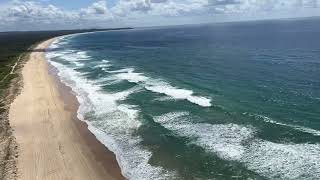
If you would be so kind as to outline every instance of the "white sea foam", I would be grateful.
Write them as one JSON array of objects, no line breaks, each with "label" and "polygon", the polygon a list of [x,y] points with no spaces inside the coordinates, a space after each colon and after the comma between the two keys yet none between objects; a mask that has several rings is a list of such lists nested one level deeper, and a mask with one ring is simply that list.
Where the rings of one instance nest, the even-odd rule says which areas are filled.
[{"label": "white sea foam", "polygon": [[[138,119],[139,109],[134,106],[119,103],[119,100],[123,100],[131,94],[142,90],[138,86],[121,92],[113,93],[107,93],[102,91],[99,85],[97,85],[94,81],[86,79],[81,73],[76,71],[73,66],[64,65],[49,59],[49,61],[52,65],[58,69],[58,74],[62,81],[62,82],[71,87],[76,94],[80,105],[78,112],[78,118],[88,123],[90,131],[95,134],[97,138],[116,154],[117,159],[121,167],[123,175],[130,179],[166,179],[171,178],[176,174],[173,172],[168,172],[161,168],[152,166],[148,163],[151,156],[151,152],[141,147],[140,145],[141,137],[134,135],[134,131],[138,129],[141,125],[141,123]],[[64,56],[65,60],[72,61],[74,60],[72,56]],[[75,53],[83,57],[84,53]]]},{"label": "white sea foam", "polygon": [[89,60],[90,58],[91,57],[85,54],[87,53],[83,52],[77,52],[73,50],[68,50],[70,51],[55,51],[46,53],[46,57],[50,59],[59,57],[60,59],[67,60],[69,62],[78,63],[76,62],[81,63],[78,61]]},{"label": "white sea foam", "polygon": [[55,43],[53,43],[50,45],[50,49],[55,49],[59,47],[57,44],[58,43],[53,42]]},{"label": "white sea foam", "polygon": [[315,136],[320,136],[320,131],[318,130],[317,130],[310,128],[302,126],[289,124],[281,123],[283,122],[278,122],[266,116],[252,114],[246,113],[244,113],[250,115],[248,116],[253,116],[259,118],[257,119],[261,119],[265,122],[275,124],[282,126],[284,126],[292,128],[299,131],[311,134]]},{"label": "white sea foam", "polygon": [[166,128],[175,132],[179,135],[191,138],[192,142],[202,147],[206,150],[214,153],[223,159],[237,161],[244,164],[249,169],[254,171],[263,176],[273,179],[309,179],[311,180],[320,178],[320,144],[285,144],[275,143],[259,139],[255,137],[255,130],[251,127],[247,127],[234,124],[222,124],[190,123],[190,114],[187,112],[172,112],[160,116],[154,117],[154,120],[162,125]]},{"label": "white sea foam", "polygon": [[108,68],[112,66],[110,63],[110,61],[106,60],[102,60],[100,63],[94,66],[96,68],[101,68],[106,70]]},{"label": "white sea foam", "polygon": [[85,51],[81,51],[76,53],[79,57],[83,57],[88,58],[89,57]]},{"label": "white sea foam", "polygon": [[97,84],[100,86],[112,85],[120,83],[122,80],[111,78],[103,78],[101,82]]},{"label": "white sea foam", "polygon": [[68,61],[72,61],[74,64],[82,66],[80,62],[77,61],[85,60],[89,60],[90,58],[86,51],[65,50],[60,50],[56,48],[59,48],[61,45],[66,44],[68,43],[66,42],[60,42],[66,37],[60,37],[51,44],[48,48],[48,52],[46,53],[46,57],[50,59],[59,57],[60,58]]},{"label": "white sea foam", "polygon": [[115,77],[121,80],[126,80],[130,82],[137,83],[142,82],[146,82],[149,78],[143,75],[145,74],[141,73],[136,73],[133,68],[123,68],[125,69],[113,70],[104,69],[106,72],[114,74],[113,77]]},{"label": "white sea foam", "polygon": [[211,101],[211,99],[206,97],[200,96],[195,96],[193,91],[176,87],[175,87],[164,81],[160,79],[156,79],[146,76],[142,73],[139,73],[135,72],[134,68],[123,68],[125,69],[114,70],[110,70],[106,69],[105,71],[109,73],[112,73],[114,77],[115,77],[122,80],[126,80],[130,82],[137,83],[144,86],[147,90],[157,93],[165,94],[165,95],[169,96],[178,100],[187,100],[192,103],[199,105],[199,106],[208,107],[212,106]]},{"label": "white sea foam", "polygon": [[320,136],[320,131],[318,130],[313,129],[304,127],[302,126],[290,126],[293,127],[297,130],[299,130],[303,132],[310,133],[308,134],[313,134],[315,136]]},{"label": "white sea foam", "polygon": [[233,160],[240,160],[245,150],[245,148],[242,144],[244,141],[252,137],[255,131],[251,128],[241,126],[234,124],[218,124],[216,125],[204,123],[190,123],[188,119],[189,113],[185,112],[174,112],[168,113],[154,118],[155,122],[161,123],[165,127],[178,133],[179,135],[194,138],[193,143],[198,145],[211,152],[215,153],[220,157],[224,159]]},{"label": "white sea foam", "polygon": [[46,57],[51,58],[61,57],[65,55],[74,52],[72,51],[65,51],[61,52],[63,51],[57,51],[59,52],[55,51],[54,51],[52,52],[48,52],[46,53]]},{"label": "white sea foam", "polygon": [[156,101],[172,101],[175,99],[169,96],[163,96],[165,97],[160,97],[153,99]]},{"label": "white sea foam", "polygon": [[59,57],[61,58],[68,61],[79,61],[88,60],[90,59],[90,55],[89,57],[86,52],[69,52],[71,53],[67,53],[62,56]]},{"label": "white sea foam", "polygon": [[312,180],[320,178],[320,144],[280,144],[261,140],[254,143],[248,147],[246,152],[241,161],[245,163],[248,168],[266,177],[273,179],[303,179]]},{"label": "white sea foam", "polygon": [[115,76],[120,79],[129,81],[130,82],[137,83],[142,82],[146,82],[149,78],[143,75],[143,73],[136,73],[132,71],[128,71],[130,72],[116,74]]},{"label": "white sea foam", "polygon": [[[110,149],[112,151],[117,153],[117,158],[118,162],[124,162],[120,164],[121,169],[130,169],[130,171],[124,171],[122,172],[127,178],[132,179],[143,180],[156,179],[172,179],[174,175],[172,172],[165,171],[159,167],[154,167],[150,168],[148,162],[151,156],[151,152],[141,149],[138,145],[141,139],[135,139],[130,136],[131,140],[127,142],[118,143],[116,142],[102,131],[89,124],[88,129],[96,135],[97,139]],[[141,163],[136,163],[138,161]]]},{"label": "white sea foam", "polygon": [[78,62],[74,61],[76,62],[73,62],[74,65],[78,67],[82,67],[86,64]]},{"label": "white sea foam", "polygon": [[145,87],[146,89],[151,91],[154,92],[163,94],[167,95],[176,99],[183,99],[187,100],[192,103],[205,107],[210,107],[211,105],[211,99],[205,97],[193,95],[193,91],[185,89],[182,89],[174,87],[167,83],[163,82],[158,82],[155,81],[151,82],[147,82],[147,84]]},{"label": "white sea foam", "polygon": [[132,72],[135,70],[132,68],[123,68],[125,69],[113,70],[105,70],[106,72],[111,73],[127,73]]},{"label": "white sea foam", "polygon": [[96,68],[107,68],[113,66],[110,64],[99,64],[94,67]]}]

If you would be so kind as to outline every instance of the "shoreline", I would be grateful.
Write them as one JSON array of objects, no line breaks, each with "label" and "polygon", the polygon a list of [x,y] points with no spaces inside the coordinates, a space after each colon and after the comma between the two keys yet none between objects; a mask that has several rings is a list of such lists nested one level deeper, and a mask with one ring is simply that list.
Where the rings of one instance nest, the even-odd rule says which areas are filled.
[{"label": "shoreline", "polygon": [[[21,92],[10,106],[9,120],[12,125],[18,146],[19,157],[17,159],[18,179],[101,179],[125,179],[122,174],[114,153],[109,150],[89,131],[85,122],[81,121],[77,118],[77,112],[79,104],[71,89],[62,83],[56,73],[56,70],[47,61],[45,57],[45,51],[35,51],[30,53],[22,70],[23,82],[23,86]],[[34,49],[45,49],[57,38],[52,38],[37,45]]]},{"label": "shoreline", "polygon": [[78,119],[77,115],[77,111],[80,105],[74,93],[71,88],[63,83],[59,78],[57,74],[57,69],[51,65],[47,61],[49,75],[51,75],[54,82],[61,97],[65,104],[65,109],[69,110],[73,113],[72,118],[78,129],[81,133],[85,142],[91,149],[97,161],[102,164],[106,171],[118,178],[116,179],[124,179],[123,175],[116,173],[120,168],[116,159],[115,154],[111,151],[97,139],[95,135],[88,129],[88,124],[85,122]]}]

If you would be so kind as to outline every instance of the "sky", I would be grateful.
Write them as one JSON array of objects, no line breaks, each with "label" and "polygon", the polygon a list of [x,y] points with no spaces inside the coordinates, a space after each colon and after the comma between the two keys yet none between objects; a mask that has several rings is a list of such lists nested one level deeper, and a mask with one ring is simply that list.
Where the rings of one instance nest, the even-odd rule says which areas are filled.
[{"label": "sky", "polygon": [[302,17],[320,16],[320,0],[29,0],[0,0],[0,31],[33,30],[47,30],[66,29],[91,28],[137,27],[192,24],[234,21],[241,21],[267,19],[293,18]]}]

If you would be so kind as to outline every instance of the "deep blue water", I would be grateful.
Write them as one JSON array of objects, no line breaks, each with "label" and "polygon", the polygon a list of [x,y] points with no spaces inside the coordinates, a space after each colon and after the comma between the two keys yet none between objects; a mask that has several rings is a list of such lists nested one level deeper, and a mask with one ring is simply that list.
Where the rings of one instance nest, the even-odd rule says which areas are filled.
[{"label": "deep blue water", "polygon": [[166,27],[92,33],[67,36],[54,43],[47,55],[52,65],[58,69],[61,80],[73,89],[81,105],[78,114],[79,118],[88,122],[90,130],[110,149],[116,154],[124,175],[130,179],[316,179],[320,178],[320,49],[319,41],[320,35],[320,20],[315,20],[290,21],[272,21],[229,23],[206,25]]}]

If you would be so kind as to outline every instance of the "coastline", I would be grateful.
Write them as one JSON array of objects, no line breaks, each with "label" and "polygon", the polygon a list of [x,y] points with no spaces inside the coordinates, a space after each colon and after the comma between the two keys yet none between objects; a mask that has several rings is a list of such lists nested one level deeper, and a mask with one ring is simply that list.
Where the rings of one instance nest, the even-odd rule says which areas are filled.
[{"label": "coastline", "polygon": [[77,119],[77,110],[79,106],[77,99],[72,93],[71,89],[60,82],[53,67],[52,68],[45,58],[45,49],[57,38],[53,38],[43,42],[36,46],[30,54],[26,63],[22,70],[23,82],[23,88],[10,107],[9,118],[18,146],[17,169],[18,179],[124,179],[114,154],[110,151],[101,143],[96,138],[88,129],[86,123]]}]

